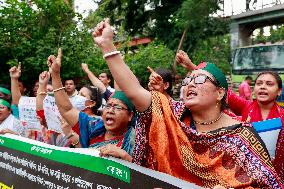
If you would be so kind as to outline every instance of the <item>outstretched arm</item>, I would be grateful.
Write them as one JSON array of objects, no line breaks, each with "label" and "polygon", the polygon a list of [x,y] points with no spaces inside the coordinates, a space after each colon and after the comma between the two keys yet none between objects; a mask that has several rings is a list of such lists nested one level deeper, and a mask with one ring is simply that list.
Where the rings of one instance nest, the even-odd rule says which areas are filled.
[{"label": "outstretched arm", "polygon": [[11,85],[12,100],[12,104],[18,105],[19,103],[19,99],[20,101],[21,96],[18,80],[21,75],[21,63],[19,63],[19,65],[17,67],[15,66],[11,68],[10,67],[9,73],[10,71]]},{"label": "outstretched arm", "polygon": [[79,116],[79,111],[73,107],[66,92],[65,91],[61,81],[60,72],[62,53],[61,48],[59,48],[57,57],[56,58],[53,54],[48,57],[48,61],[49,71],[51,74],[52,80],[52,84],[54,91],[54,95],[59,111],[63,118],[67,121],[69,125],[73,126],[78,122]]},{"label": "outstretched arm", "polygon": [[101,93],[104,93],[106,90],[106,88],[104,84],[90,71],[87,64],[83,63],[81,65],[82,69],[87,75],[89,79],[94,86],[98,87]]},{"label": "outstretched arm", "polygon": [[139,112],[145,111],[150,106],[151,102],[151,93],[142,87],[136,77],[125,63],[119,53],[116,53],[117,50],[113,43],[113,32],[110,25],[107,21],[103,21],[98,24],[93,33],[93,38],[96,43],[101,49],[110,70],[114,79],[118,85],[121,90],[125,92],[135,106]]}]

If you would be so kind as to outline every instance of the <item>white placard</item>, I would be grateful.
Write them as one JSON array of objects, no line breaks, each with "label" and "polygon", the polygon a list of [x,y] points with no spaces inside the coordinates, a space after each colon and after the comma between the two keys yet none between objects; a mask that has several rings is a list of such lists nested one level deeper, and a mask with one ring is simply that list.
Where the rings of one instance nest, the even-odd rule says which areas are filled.
[{"label": "white placard", "polygon": [[21,121],[25,123],[26,129],[31,130],[41,131],[41,125],[38,119],[37,120],[36,107],[36,97],[21,97],[18,105],[19,111],[19,117]]},{"label": "white placard", "polygon": [[46,96],[44,100],[43,109],[44,107],[44,114],[46,119],[47,125],[49,130],[52,130],[59,133],[62,133],[61,124],[61,120],[60,122],[61,116],[59,112],[58,108],[56,104],[55,99],[53,96]]},{"label": "white placard", "polygon": [[282,127],[282,120],[279,118],[273,118],[275,119],[271,119],[257,122],[252,122],[253,127],[255,128],[259,135],[262,139],[265,144],[271,158],[274,158],[275,156],[276,145],[277,143],[279,133]]}]

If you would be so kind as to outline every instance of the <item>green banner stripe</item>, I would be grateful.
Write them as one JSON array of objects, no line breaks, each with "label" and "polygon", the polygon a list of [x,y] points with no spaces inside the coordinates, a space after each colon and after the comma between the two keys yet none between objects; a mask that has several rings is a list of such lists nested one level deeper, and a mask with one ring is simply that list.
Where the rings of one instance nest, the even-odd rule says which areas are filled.
[{"label": "green banner stripe", "polygon": [[62,151],[33,144],[28,143],[13,139],[0,136],[0,146],[3,146],[9,148],[27,153],[33,155],[48,159],[54,161],[66,164],[85,169],[90,171],[107,175],[118,179],[127,183],[130,183],[130,169],[123,165],[113,161],[97,157],[65,151]]}]

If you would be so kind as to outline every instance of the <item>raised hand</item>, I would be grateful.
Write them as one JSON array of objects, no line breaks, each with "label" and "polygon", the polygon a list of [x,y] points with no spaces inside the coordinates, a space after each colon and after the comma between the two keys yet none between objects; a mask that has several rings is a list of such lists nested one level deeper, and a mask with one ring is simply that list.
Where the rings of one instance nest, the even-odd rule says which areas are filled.
[{"label": "raised hand", "polygon": [[163,88],[162,83],[163,85],[163,80],[161,76],[157,73],[150,67],[148,66],[147,68],[151,74],[149,77],[149,81],[148,86],[149,90],[150,90],[160,91],[160,93],[162,89],[163,91]]},{"label": "raised hand", "polygon": [[82,69],[87,75],[90,71],[87,64],[86,63],[82,63],[81,66]]},{"label": "raised hand", "polygon": [[151,74],[149,78],[150,81],[153,81],[157,83],[163,81],[162,77],[157,73],[150,67],[148,66],[147,68],[148,70]]},{"label": "raised hand", "polygon": [[179,51],[176,55],[176,62],[185,68],[189,70],[193,70],[196,69],[196,65],[194,65],[188,56],[184,51],[180,50]]},{"label": "raised hand", "polygon": [[49,71],[52,75],[52,73],[56,73],[59,74],[60,72],[61,63],[62,55],[62,51],[60,47],[58,50],[58,53],[56,58],[54,55],[50,55],[48,58],[48,59],[47,63],[49,68]]},{"label": "raised hand", "polygon": [[13,78],[18,79],[21,75],[21,63],[19,63],[17,67],[15,66],[14,65],[11,69],[10,67],[9,73],[10,71],[10,77]]},{"label": "raised hand", "polygon": [[100,22],[95,28],[94,32],[92,34],[94,40],[96,44],[100,47],[104,47],[104,45],[112,44],[113,42],[113,38],[114,34],[112,29],[109,23],[109,19],[105,19],[105,20]]},{"label": "raised hand", "polygon": [[50,77],[50,73],[46,71],[42,72],[39,76],[39,84],[46,85],[47,85],[47,84],[49,81]]}]

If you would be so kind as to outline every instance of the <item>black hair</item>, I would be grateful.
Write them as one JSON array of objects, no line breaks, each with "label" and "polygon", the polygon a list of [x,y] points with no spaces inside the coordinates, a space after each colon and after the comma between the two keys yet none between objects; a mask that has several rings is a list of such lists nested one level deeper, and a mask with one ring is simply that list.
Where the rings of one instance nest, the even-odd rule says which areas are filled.
[{"label": "black hair", "polygon": [[245,80],[252,80],[252,77],[250,76],[246,76]]},{"label": "black hair", "polygon": [[74,85],[76,86],[75,80],[71,78],[68,78],[64,80],[64,86],[66,82],[66,81],[70,80],[73,81]]},{"label": "black hair", "polygon": [[164,82],[168,82],[169,83],[169,87],[166,90],[166,91],[171,97],[172,93],[173,79],[173,75],[172,71],[162,68],[158,68],[155,72],[161,76]]},{"label": "black hair", "polygon": [[112,80],[112,76],[110,72],[108,71],[103,71],[99,74],[105,73],[107,78],[108,79]]},{"label": "black hair", "polygon": [[91,91],[90,100],[91,100],[95,102],[96,102],[95,106],[92,107],[92,112],[96,114],[98,114],[98,109],[101,107],[102,103],[102,95],[99,89],[97,89],[99,88],[94,86],[88,85],[84,85],[86,86],[82,86],[86,88]]},{"label": "black hair", "polygon": [[229,104],[228,106],[227,102],[226,98],[227,100],[227,95],[228,89],[227,91],[226,89],[225,94],[221,100],[220,102],[221,104],[221,111],[222,111],[229,108]]},{"label": "black hair", "polygon": [[255,82],[256,82],[258,78],[262,75],[267,74],[269,74],[273,76],[277,82],[278,88],[281,89],[282,89],[282,80],[278,73],[273,71],[262,71],[264,72],[260,72],[257,76],[255,80]]},{"label": "black hair", "polygon": [[18,79],[18,82],[22,83],[23,87],[26,87],[26,85],[24,81],[20,79]]}]

